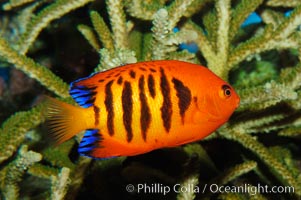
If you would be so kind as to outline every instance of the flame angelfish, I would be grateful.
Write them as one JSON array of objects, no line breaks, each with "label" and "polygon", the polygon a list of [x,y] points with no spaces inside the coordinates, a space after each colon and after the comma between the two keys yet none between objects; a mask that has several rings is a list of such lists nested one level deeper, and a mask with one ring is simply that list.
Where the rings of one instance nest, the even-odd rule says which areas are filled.
[{"label": "flame angelfish", "polygon": [[170,60],[166,61],[151,61],[125,65],[94,74],[89,77],[72,82],[69,93],[80,106],[75,106],[50,98],[48,106],[48,118],[50,129],[59,144],[71,138],[81,131],[86,131],[78,147],[79,154],[95,158],[106,158],[118,156],[128,156],[140,154],[159,148],[172,147],[199,140],[207,136],[227,121],[239,104],[239,97],[231,86],[206,68],[198,65],[180,61]]}]

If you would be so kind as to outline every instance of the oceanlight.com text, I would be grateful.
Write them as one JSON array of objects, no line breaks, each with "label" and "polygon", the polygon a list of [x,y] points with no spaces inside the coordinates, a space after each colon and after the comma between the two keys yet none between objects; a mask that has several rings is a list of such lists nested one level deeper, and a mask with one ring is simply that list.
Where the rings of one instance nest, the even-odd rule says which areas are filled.
[{"label": "oceanlight.com text", "polygon": [[208,192],[213,193],[247,193],[251,195],[262,194],[268,194],[293,193],[295,192],[294,187],[290,186],[272,186],[257,184],[258,185],[244,184],[239,186],[227,185],[210,184],[206,184],[201,187],[197,185],[190,184],[186,185],[176,184],[172,186],[159,183],[147,184],[146,182],[141,184],[128,184],[125,188],[127,192],[141,194],[160,194],[165,195],[172,192],[177,193],[203,193],[203,194]]}]

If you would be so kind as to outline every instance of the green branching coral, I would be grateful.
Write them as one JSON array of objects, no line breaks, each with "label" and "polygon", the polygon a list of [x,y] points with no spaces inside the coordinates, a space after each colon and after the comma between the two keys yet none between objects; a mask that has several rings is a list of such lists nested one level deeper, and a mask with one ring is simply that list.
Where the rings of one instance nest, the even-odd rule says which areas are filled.
[{"label": "green branching coral", "polygon": [[51,191],[52,191],[50,199],[55,200],[57,200],[64,199],[65,193],[66,195],[69,179],[70,169],[63,167],[59,175],[56,177],[57,176],[52,176],[51,179],[52,186]]},{"label": "green branching coral", "polygon": [[1,149],[0,154],[0,163],[1,163],[12,156],[13,154],[23,142],[25,138],[25,134],[31,129],[34,128],[41,123],[44,122],[45,116],[42,110],[45,105],[44,104],[40,104],[40,105],[36,107],[29,111],[18,112],[12,116],[2,124],[2,128],[0,130],[0,135],[1,139],[0,148]]},{"label": "green branching coral", "polygon": [[128,46],[127,41],[128,32],[125,15],[123,8],[123,1],[113,0],[107,0],[106,3],[107,3],[108,13],[110,15],[110,19],[112,27],[113,37],[114,45],[115,49],[124,49]]},{"label": "green branching coral", "polygon": [[40,12],[36,15],[33,15],[32,18],[28,24],[25,32],[21,35],[19,44],[20,42],[19,53],[22,54],[26,54],[26,53],[30,46],[36,38],[43,28],[44,29],[52,20],[60,18],[60,17],[74,9],[75,9],[84,5],[93,0],[58,0],[53,3],[45,8]]},{"label": "green branching coral", "polygon": [[253,0],[255,1],[242,0],[240,4],[239,4],[235,7],[235,11],[231,13],[231,18],[232,18],[229,29],[229,37],[230,41],[233,40],[233,39],[238,32],[240,28],[241,25],[251,12],[254,12],[259,5],[262,4],[263,0]]},{"label": "green branching coral", "polygon": [[301,195],[300,190],[301,192],[301,185],[298,179],[288,170],[286,166],[285,166],[270,153],[268,149],[258,142],[251,136],[246,134],[242,134],[240,129],[239,133],[234,131],[231,133],[223,132],[223,136],[229,139],[236,141],[240,143],[246,148],[250,149],[255,154],[259,157],[260,157],[262,161],[266,163],[266,165],[270,168],[271,172],[272,173],[276,175],[283,184],[289,186],[293,186],[295,189],[296,194],[299,196]]},{"label": "green branching coral", "polygon": [[237,177],[249,172],[253,170],[257,167],[257,163],[253,161],[248,161],[241,164],[237,165],[230,169],[226,172],[220,177],[217,178],[216,183],[222,184],[224,185],[230,182],[231,181],[236,179]]},{"label": "green branching coral", "polygon": [[2,169],[7,171],[7,172],[2,184],[3,192],[5,199],[12,199],[10,200],[18,199],[19,195],[19,189],[17,185],[22,179],[22,177],[25,172],[29,167],[35,163],[40,161],[42,159],[42,155],[38,153],[32,151],[28,151],[27,146],[22,146],[19,151],[19,154],[16,159],[12,162],[4,169]]},{"label": "green branching coral", "polygon": [[[196,185],[198,184],[198,180],[197,176],[192,176],[188,178],[178,187],[184,187],[188,188],[192,186],[190,185]],[[188,200],[193,199],[195,198],[195,194],[192,189],[191,191],[180,193],[179,194],[177,197],[178,200]]]},{"label": "green branching coral", "polygon": [[[173,28],[179,20],[179,16],[175,16],[176,18],[171,21],[172,17],[170,14],[171,12],[181,12],[183,13],[189,4],[187,2],[182,9],[178,10],[171,10],[169,11],[165,9],[161,9],[157,11],[154,15],[152,31],[153,31],[153,38],[151,44],[152,60],[159,60],[170,59],[171,52],[175,52],[178,44],[182,42],[193,41],[197,38],[195,32],[186,30],[176,33],[172,33]],[[181,58],[178,53],[178,60],[186,60]]]},{"label": "green branching coral", "polygon": [[24,73],[28,74],[29,77],[36,79],[42,84],[58,95],[63,97],[67,97],[68,95],[67,90],[68,92],[68,85],[65,83],[58,77],[45,67],[38,64],[28,57],[24,56],[20,54],[12,48],[9,45],[5,40],[0,38],[0,56],[4,57],[6,61],[13,65],[18,69],[22,70]]},{"label": "green branching coral", "polygon": [[246,42],[239,45],[234,49],[230,55],[228,63],[228,67],[232,67],[240,62],[245,59],[252,54],[258,53],[269,50],[274,49],[278,49],[297,48],[300,44],[300,40],[298,36],[300,33],[295,31],[296,29],[301,23],[300,14],[301,16],[301,6],[295,8],[291,15],[288,18],[284,19],[282,23],[277,27],[273,27],[273,24],[268,24],[261,35],[254,37]]},{"label": "green branching coral", "polygon": [[[134,198],[142,198],[149,194],[151,199],[159,194],[133,192],[132,194],[125,192],[125,184],[145,184],[160,183],[171,188],[177,183],[181,187],[197,186],[201,188],[206,184],[216,184],[222,186],[239,186],[245,184],[249,187],[261,184],[271,187],[279,184],[283,187],[293,187],[295,192],[274,194],[264,193],[254,195],[250,193],[220,193],[214,194],[207,190],[204,195],[192,192],[175,194],[171,192],[163,197],[169,199],[250,199],[248,198],[262,199],[275,198],[288,199],[301,197],[300,155],[301,123],[301,39],[301,4],[299,0],[253,0],[149,0],[145,1],[131,0],[108,0],[104,1],[82,0],[37,1],[27,0],[12,0],[1,3],[3,14],[0,20],[0,67],[12,67],[20,70],[29,77],[37,81],[46,94],[54,95],[68,101],[68,86],[66,82],[88,74],[139,61],[169,59],[183,60],[204,65],[224,79],[229,80],[241,97],[240,107],[228,123],[217,130],[213,135],[200,142],[171,150],[163,150],[132,158],[118,158],[105,161],[79,157],[76,151],[78,141],[71,140],[57,147],[49,146],[44,126],[46,104],[42,102],[30,109],[26,105],[19,110],[2,122],[0,133],[0,198],[15,199],[20,198],[75,199],[89,194],[91,199]],[[73,64],[77,57],[59,56],[68,54],[68,45],[62,35],[53,36],[61,45],[53,45],[48,40],[62,25],[68,25],[69,32],[64,33],[70,38],[73,50],[94,56],[80,59],[79,63],[93,60],[94,71],[91,67],[81,69]],[[260,23],[241,26],[254,11],[263,19]],[[33,130],[42,135],[39,141],[28,141],[29,131]],[[44,191],[38,196],[34,196],[36,184],[28,183],[28,177],[41,183],[39,190]],[[182,46],[191,43],[198,46],[198,50],[195,54]],[[12,80],[0,86],[0,96],[2,89],[9,86],[16,80]],[[12,99],[8,90],[0,99]],[[64,65],[73,66],[65,70],[69,76],[64,75]],[[71,30],[82,33],[76,36]],[[90,45],[92,47],[84,47],[83,43]],[[289,15],[283,14],[289,10]],[[40,44],[40,49],[34,45]],[[42,61],[46,57],[48,62]]]},{"label": "green branching coral", "polygon": [[10,1],[6,3],[2,6],[3,8],[3,10],[11,10],[11,9],[16,7],[21,6],[28,3],[35,1],[33,0],[10,0]]},{"label": "green branching coral", "polygon": [[98,36],[100,41],[101,41],[104,48],[112,51],[114,48],[113,42],[113,38],[112,37],[109,29],[105,23],[102,17],[95,11],[91,11],[90,15],[92,23],[94,28],[97,33],[97,37]]}]

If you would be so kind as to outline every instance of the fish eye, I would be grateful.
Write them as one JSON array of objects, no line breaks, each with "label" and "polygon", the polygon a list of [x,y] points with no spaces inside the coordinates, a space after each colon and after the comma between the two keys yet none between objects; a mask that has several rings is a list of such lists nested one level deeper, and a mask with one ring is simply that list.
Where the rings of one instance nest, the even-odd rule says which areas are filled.
[{"label": "fish eye", "polygon": [[223,92],[225,97],[230,97],[231,95],[231,90],[230,86],[226,85],[223,85],[222,88]]}]

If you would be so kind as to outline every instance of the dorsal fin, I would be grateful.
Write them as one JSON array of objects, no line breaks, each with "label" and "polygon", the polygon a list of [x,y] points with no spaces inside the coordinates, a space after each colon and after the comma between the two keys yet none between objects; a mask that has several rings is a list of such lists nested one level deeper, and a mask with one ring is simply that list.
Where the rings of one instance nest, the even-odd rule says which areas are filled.
[{"label": "dorsal fin", "polygon": [[94,103],[96,97],[94,96],[97,94],[96,90],[97,86],[95,85],[83,85],[82,86],[81,81],[86,79],[88,78],[84,78],[74,82],[72,82],[70,88],[69,93],[72,97],[81,107],[86,108],[91,107]]}]

